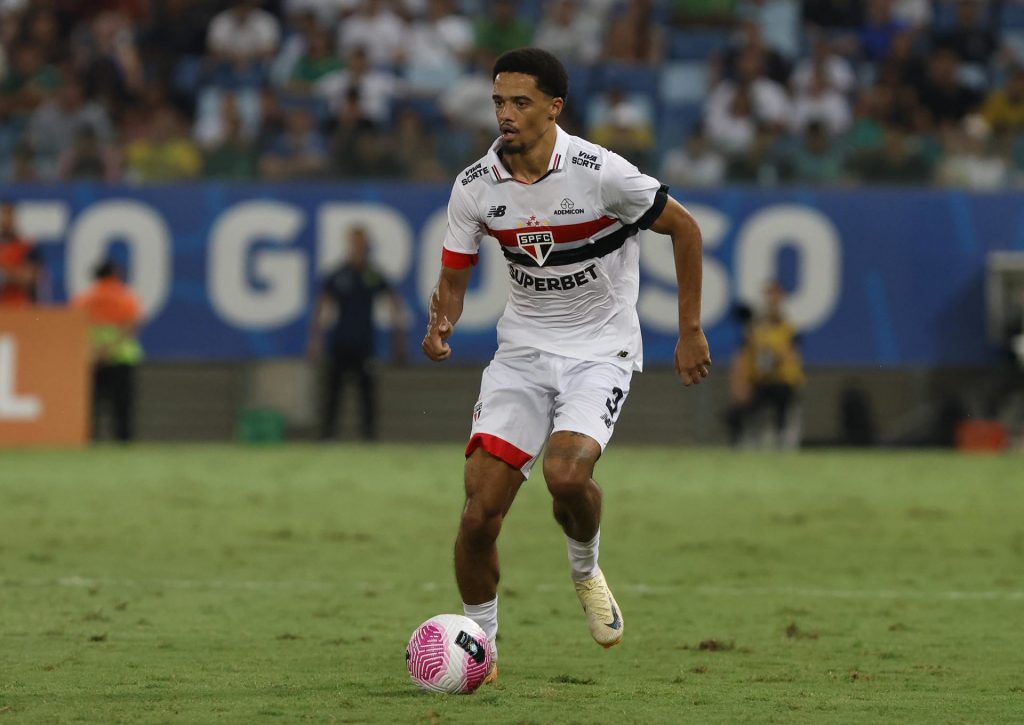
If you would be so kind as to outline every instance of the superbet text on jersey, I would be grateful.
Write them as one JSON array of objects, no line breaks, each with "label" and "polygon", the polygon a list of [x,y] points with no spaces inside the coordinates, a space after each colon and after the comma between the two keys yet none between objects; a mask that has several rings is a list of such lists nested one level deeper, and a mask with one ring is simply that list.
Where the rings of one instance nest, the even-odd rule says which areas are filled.
[{"label": "superbet text on jersey", "polygon": [[508,303],[498,325],[499,353],[528,347],[578,359],[611,362],[628,369],[642,369],[642,350],[639,321],[635,310],[639,286],[639,231],[654,223],[667,202],[667,189],[618,155],[558,129],[556,142],[546,176],[529,185],[512,179],[498,156],[500,141],[496,141],[486,156],[460,174],[452,188],[442,260],[444,266],[462,268],[475,263],[482,238],[489,236],[497,240],[508,263],[511,287]]}]

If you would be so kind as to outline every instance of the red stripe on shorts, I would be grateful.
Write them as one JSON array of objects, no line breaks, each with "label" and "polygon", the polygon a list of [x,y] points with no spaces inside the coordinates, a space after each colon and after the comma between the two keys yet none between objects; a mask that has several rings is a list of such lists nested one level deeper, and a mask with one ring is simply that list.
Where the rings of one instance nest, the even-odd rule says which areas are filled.
[{"label": "red stripe on shorts", "polygon": [[491,455],[517,469],[521,468],[534,457],[504,440],[488,433],[477,433],[471,437],[464,454],[468,458],[478,446]]}]

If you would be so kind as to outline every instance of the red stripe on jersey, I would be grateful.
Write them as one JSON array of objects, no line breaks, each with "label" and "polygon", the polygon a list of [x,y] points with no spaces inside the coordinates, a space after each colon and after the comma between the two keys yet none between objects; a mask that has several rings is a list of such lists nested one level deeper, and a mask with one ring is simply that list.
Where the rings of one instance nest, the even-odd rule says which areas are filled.
[{"label": "red stripe on jersey", "polygon": [[533,456],[519,449],[510,443],[496,436],[485,433],[478,433],[472,436],[467,446],[465,454],[467,458],[479,447],[500,460],[517,469],[521,469]]},{"label": "red stripe on jersey", "polygon": [[453,251],[443,248],[442,251],[442,266],[450,268],[461,269],[476,265],[478,260],[478,254],[468,254]]},{"label": "red stripe on jersey", "polygon": [[616,223],[617,219],[606,216],[595,220],[573,224],[553,226],[525,227],[513,229],[496,229],[486,228],[489,235],[494,237],[504,246],[518,246],[517,234],[523,232],[537,232],[550,231],[554,238],[555,243],[566,243],[579,241],[590,237],[602,230]]}]

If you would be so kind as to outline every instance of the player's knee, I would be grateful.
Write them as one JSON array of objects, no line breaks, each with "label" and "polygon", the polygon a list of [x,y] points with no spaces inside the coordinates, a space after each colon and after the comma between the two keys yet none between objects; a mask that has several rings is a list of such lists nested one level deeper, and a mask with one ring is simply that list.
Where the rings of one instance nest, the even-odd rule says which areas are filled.
[{"label": "player's knee", "polygon": [[554,459],[546,458],[544,462],[543,471],[548,490],[556,500],[578,497],[585,494],[590,484],[592,469],[586,462],[576,459],[559,457]]},{"label": "player's knee", "polygon": [[466,502],[460,522],[460,538],[470,548],[474,549],[491,546],[497,538],[500,531],[503,517],[500,507],[489,505],[482,498],[469,496]]},{"label": "player's knee", "polygon": [[466,500],[460,524],[460,540],[470,549],[485,549],[491,546],[499,535],[503,519],[523,480],[522,474],[507,464],[478,448],[468,457],[464,474],[465,482]]}]

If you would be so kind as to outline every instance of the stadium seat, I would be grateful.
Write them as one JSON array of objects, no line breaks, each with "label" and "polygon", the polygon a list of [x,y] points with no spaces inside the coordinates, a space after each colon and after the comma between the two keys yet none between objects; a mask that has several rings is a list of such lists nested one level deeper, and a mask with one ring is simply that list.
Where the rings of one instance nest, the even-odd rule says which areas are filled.
[{"label": "stadium seat", "polygon": [[535,28],[543,19],[544,14],[542,0],[519,0],[519,16],[529,21]]},{"label": "stadium seat", "polygon": [[7,159],[12,153],[22,135],[23,130],[18,123],[10,122],[0,123],[0,158]]},{"label": "stadium seat", "polygon": [[1024,29],[1024,4],[1016,2],[1003,4],[1000,27],[1005,31],[1007,29]]},{"label": "stadium seat", "polygon": [[593,67],[583,65],[569,64],[566,68],[569,78],[569,93],[574,102],[589,98],[594,85],[594,79],[596,71]]},{"label": "stadium seat", "polygon": [[933,3],[933,10],[932,27],[936,29],[943,30],[952,27],[955,23],[955,8],[953,0],[940,0]]},{"label": "stadium seat", "polygon": [[616,87],[621,88],[629,94],[640,94],[653,97],[657,94],[659,73],[657,69],[647,67],[622,64],[606,64],[600,74],[600,86],[602,90],[608,90]]},{"label": "stadium seat", "polygon": [[679,144],[688,136],[694,125],[702,119],[703,113],[703,105],[699,102],[666,104],[659,110],[657,129],[659,155],[662,155]]},{"label": "stadium seat", "polygon": [[711,56],[722,51],[728,46],[729,36],[726,31],[705,28],[677,30],[669,32],[667,53],[669,60],[700,60],[705,61]]},{"label": "stadium seat", "polygon": [[14,151],[21,136],[21,130],[16,128],[12,123],[0,124],[0,178],[5,179],[11,179],[11,168],[13,160]]},{"label": "stadium seat", "polygon": [[414,97],[410,96],[396,101],[394,111],[396,116],[405,109],[413,110],[428,128],[440,128],[444,123],[444,117],[437,103],[433,98],[427,97]]},{"label": "stadium seat", "polygon": [[174,68],[172,82],[173,89],[183,95],[194,95],[198,90],[201,81],[202,65],[202,57],[186,55],[180,58]]},{"label": "stadium seat", "polygon": [[438,143],[438,156],[444,166],[449,169],[459,170],[471,159],[476,151],[473,145],[474,139],[474,134],[467,130],[449,126],[439,126],[445,130],[437,135]]},{"label": "stadium seat", "polygon": [[324,122],[331,116],[329,104],[326,99],[319,96],[315,96],[283,93],[279,97],[280,104],[283,109],[302,109],[307,111],[319,122]]},{"label": "stadium seat", "polygon": [[707,64],[702,62],[673,62],[665,65],[662,70],[659,85],[659,97],[662,103],[667,104],[689,103],[702,101],[707,92]]},{"label": "stadium seat", "polygon": [[[1001,9],[995,19],[995,27],[1002,30],[1020,28],[1024,28],[1024,4],[1016,0],[1010,0],[1002,3]],[[933,11],[932,28],[943,31],[953,28],[956,24],[956,0],[941,0],[933,4]],[[988,8],[982,8],[982,18],[988,18],[990,12]]]}]

